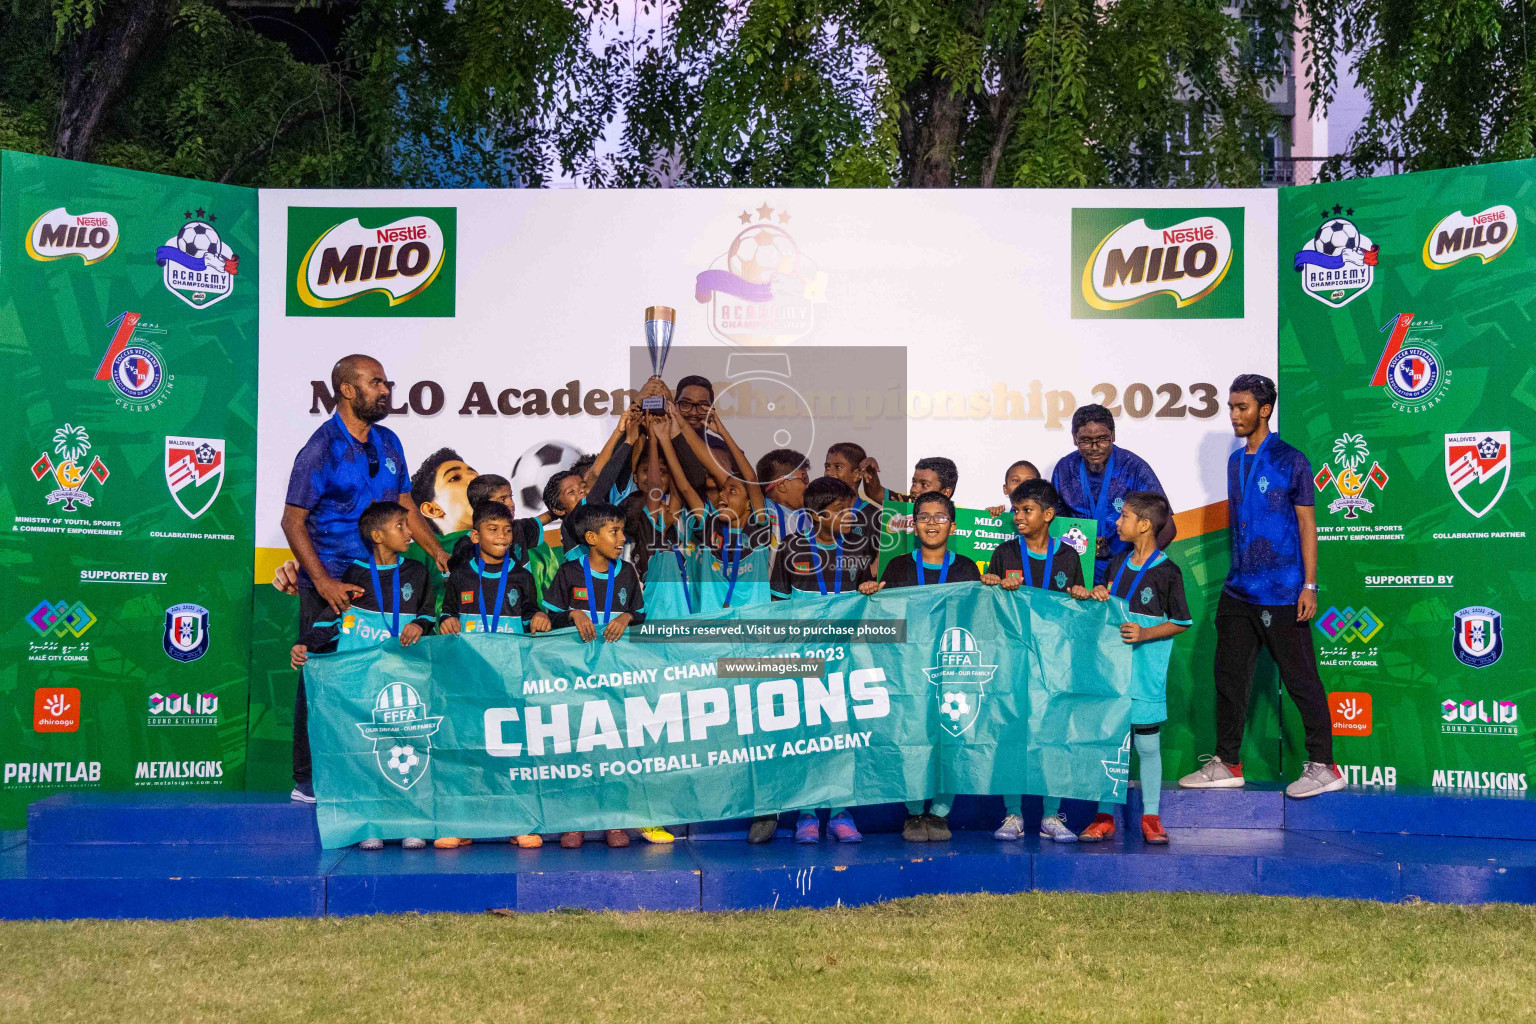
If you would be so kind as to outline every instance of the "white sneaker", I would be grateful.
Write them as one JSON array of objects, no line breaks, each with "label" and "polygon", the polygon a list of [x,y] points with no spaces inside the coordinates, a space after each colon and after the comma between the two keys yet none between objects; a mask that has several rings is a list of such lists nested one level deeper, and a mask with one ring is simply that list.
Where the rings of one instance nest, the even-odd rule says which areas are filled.
[{"label": "white sneaker", "polygon": [[383,849],[384,844],[382,839],[374,837],[370,837],[361,841],[358,845],[359,849],[366,851],[377,851]]},{"label": "white sneaker", "polygon": [[1286,795],[1297,800],[1340,790],[1346,787],[1346,780],[1336,766],[1317,762],[1306,762],[1301,774],[1296,781],[1287,786]]},{"label": "white sneaker", "polygon": [[1059,843],[1078,843],[1078,837],[1065,823],[1064,815],[1058,814],[1044,817],[1041,822],[1039,834],[1042,838],[1048,838]]},{"label": "white sneaker", "polygon": [[1022,835],[1024,828],[1021,816],[1016,814],[1007,814],[999,827],[994,831],[993,836],[995,840],[1012,842],[1018,840]]},{"label": "white sneaker", "polygon": [[426,842],[423,838],[417,837],[408,837],[403,839],[401,844],[403,849],[410,850],[417,850],[426,848]]},{"label": "white sneaker", "polygon": [[1200,769],[1181,778],[1179,784],[1181,788],[1196,789],[1241,789],[1245,785],[1240,765],[1229,765],[1223,762],[1219,756],[1210,755],[1200,758],[1204,763]]}]

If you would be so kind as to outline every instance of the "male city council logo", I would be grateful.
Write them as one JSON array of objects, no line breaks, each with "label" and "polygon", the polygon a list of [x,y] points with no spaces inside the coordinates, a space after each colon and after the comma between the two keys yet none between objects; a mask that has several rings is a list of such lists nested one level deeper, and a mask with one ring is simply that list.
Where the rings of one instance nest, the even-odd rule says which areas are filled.
[{"label": "male city council logo", "polygon": [[1484,606],[1471,606],[1457,611],[1453,618],[1453,652],[1459,662],[1474,668],[1485,668],[1497,662],[1502,655],[1504,647],[1502,637],[1501,614],[1492,608]]},{"label": "male city council logo", "polygon": [[1379,248],[1361,230],[1353,220],[1354,210],[1335,205],[1331,210],[1323,210],[1322,220],[1314,234],[1294,256],[1293,267],[1301,276],[1301,284],[1307,294],[1333,308],[1341,308],[1357,298],[1371,287],[1379,257]]},{"label": "male city council logo", "polygon": [[238,270],[239,258],[223,240],[214,226],[216,215],[200,208],[183,213],[184,223],[155,253],[156,262],[162,267],[165,287],[185,303],[197,309],[205,308],[223,300],[233,291]]},{"label": "male city council logo", "polygon": [[186,516],[195,520],[210,508],[220,492],[225,473],[225,455],[226,443],[224,439],[178,436],[165,437],[165,479],[173,500]]},{"label": "male city council logo", "polygon": [[991,681],[997,666],[984,664],[973,634],[961,627],[949,627],[940,635],[939,665],[923,669],[934,688],[934,696],[939,705],[940,723],[946,732],[958,737],[970,729],[978,716],[987,683]]},{"label": "male city council logo", "polygon": [[1330,641],[1367,644],[1385,627],[1383,621],[1364,605],[1359,610],[1347,605],[1343,610],[1331,605],[1328,610],[1316,618],[1316,628]]},{"label": "male city council logo", "polygon": [[1511,431],[1489,431],[1474,433],[1444,434],[1446,477],[1455,498],[1474,517],[1481,518],[1494,508],[1507,487],[1511,473]]},{"label": "male city council logo", "polygon": [[1430,270],[1443,270],[1475,255],[1485,265],[1509,249],[1517,235],[1517,215],[1512,207],[1500,204],[1469,216],[1459,210],[1446,216],[1430,230],[1423,243],[1422,261]]},{"label": "male city council logo", "polygon": [[1442,329],[1443,325],[1408,312],[1398,314],[1379,327],[1379,333],[1388,333],[1388,339],[1369,383],[1373,387],[1384,387],[1389,394],[1391,407],[1400,412],[1417,413],[1432,409],[1443,400],[1452,380],[1453,372],[1445,366],[1437,348],[1425,335]]},{"label": "male city council logo", "polygon": [[48,505],[61,504],[61,511],[73,513],[93,504],[95,498],[86,491],[93,480],[98,486],[104,486],[110,475],[105,463],[99,456],[91,456],[92,445],[86,427],[65,423],[54,432],[52,450],[43,452],[31,467],[35,479],[40,482],[49,477],[56,486],[46,495]]},{"label": "male city council logo", "polygon": [[[1331,483],[1338,496],[1328,503],[1328,511],[1333,514],[1344,511],[1346,519],[1357,519],[1360,512],[1372,512],[1375,504],[1364,495],[1371,484],[1379,491],[1384,490],[1390,479],[1378,462],[1371,460],[1370,469],[1362,474],[1361,470],[1370,458],[1369,446],[1362,435],[1346,432],[1333,445],[1333,462],[1324,463],[1314,477],[1314,487],[1319,492],[1324,492]],[[1333,463],[1338,463],[1338,471],[1333,470]]]},{"label": "male city council logo", "polygon": [[442,721],[442,716],[428,716],[426,706],[413,686],[400,682],[394,682],[383,686],[375,701],[371,721],[355,723],[365,738],[373,741],[377,764],[385,778],[402,790],[409,790],[425,774],[430,762],[431,736],[436,733]]},{"label": "male city council logo", "polygon": [[456,208],[326,208],[290,207],[288,211],[288,315],[370,317],[376,316],[451,317],[455,315],[456,295],[455,258]]},{"label": "male city council logo", "polygon": [[120,238],[118,224],[113,214],[101,211],[73,215],[63,206],[44,212],[33,222],[26,237],[26,251],[31,258],[41,261],[54,261],[69,256],[78,256],[87,267],[103,260],[115,250]]},{"label": "male city council logo", "polygon": [[[1241,274],[1225,289],[1231,302],[1210,302],[1198,309],[1189,308],[1214,297],[1242,257],[1230,223],[1242,225],[1242,208],[1206,211],[1171,209],[1150,211],[1073,209],[1074,251],[1085,231],[1098,236],[1085,257],[1073,260],[1075,318],[1139,308],[1129,315],[1141,318],[1187,317],[1208,318],[1242,316]],[[1159,295],[1170,301],[1148,302]]]},{"label": "male city council logo", "polygon": [[175,661],[186,663],[200,659],[207,652],[209,645],[209,611],[198,604],[184,603],[175,605],[166,610],[163,643],[164,652]]},{"label": "male city council logo", "polygon": [[827,275],[803,252],[786,227],[792,218],[788,210],[776,210],[765,201],[761,206],[735,215],[740,227],[726,250],[696,277],[696,302],[709,305],[709,329],[716,338],[730,345],[784,345],[810,334],[815,326],[816,307],[826,301]]}]

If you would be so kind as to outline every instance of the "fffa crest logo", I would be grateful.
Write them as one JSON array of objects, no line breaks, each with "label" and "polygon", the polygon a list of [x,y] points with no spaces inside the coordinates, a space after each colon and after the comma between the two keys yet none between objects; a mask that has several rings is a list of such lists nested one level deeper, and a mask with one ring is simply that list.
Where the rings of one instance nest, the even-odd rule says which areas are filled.
[{"label": "fffa crest logo", "polygon": [[380,689],[372,714],[372,721],[355,723],[365,738],[373,740],[377,765],[386,779],[402,790],[409,790],[425,774],[430,762],[431,737],[439,728],[443,717],[427,715],[428,709],[412,686],[401,682],[393,682]]},{"label": "fffa crest logo", "polygon": [[985,686],[993,677],[997,666],[984,664],[974,637],[967,629],[951,626],[941,634],[938,665],[924,670],[934,688],[934,695],[939,705],[940,723],[946,732],[958,738],[973,726],[985,695]]}]

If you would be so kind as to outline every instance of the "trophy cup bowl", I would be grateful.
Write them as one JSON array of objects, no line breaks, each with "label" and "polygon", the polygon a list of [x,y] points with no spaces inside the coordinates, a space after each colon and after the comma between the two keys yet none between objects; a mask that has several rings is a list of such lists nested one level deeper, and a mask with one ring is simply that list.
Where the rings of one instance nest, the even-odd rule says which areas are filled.
[{"label": "trophy cup bowl", "polygon": [[[667,359],[675,327],[675,311],[672,307],[654,306],[646,308],[644,322],[646,343],[653,371],[653,379],[660,379]],[[645,412],[661,412],[665,407],[665,398],[655,395],[642,398],[641,407]]]}]

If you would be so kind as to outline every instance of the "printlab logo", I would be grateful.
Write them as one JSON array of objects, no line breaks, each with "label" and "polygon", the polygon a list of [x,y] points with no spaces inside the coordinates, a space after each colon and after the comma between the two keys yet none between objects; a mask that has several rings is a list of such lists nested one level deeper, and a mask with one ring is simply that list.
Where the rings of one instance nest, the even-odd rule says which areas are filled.
[{"label": "printlab logo", "polygon": [[1361,737],[1370,736],[1373,730],[1372,696],[1365,692],[1338,692],[1330,695],[1329,702],[1332,725],[1332,735]]},{"label": "printlab logo", "polygon": [[1511,434],[1508,430],[1476,433],[1448,434],[1444,435],[1446,477],[1455,498],[1474,517],[1480,518],[1493,509],[1504,492],[1511,474]]},{"label": "printlab logo", "polygon": [[1458,660],[1469,667],[1482,668],[1491,666],[1501,658],[1503,651],[1501,613],[1487,606],[1470,606],[1456,612],[1453,619],[1453,652]]},{"label": "printlab logo", "polygon": [[207,609],[195,604],[185,603],[172,606],[166,611],[163,645],[166,654],[174,660],[185,663],[197,660],[207,652],[209,644],[209,613]]},{"label": "printlab logo", "polygon": [[1307,294],[1333,308],[1341,308],[1371,288],[1380,250],[1359,228],[1352,219],[1355,211],[1336,205],[1330,211],[1324,209],[1321,223],[1314,234],[1295,255],[1293,265]]},{"label": "printlab logo", "polygon": [[220,492],[225,471],[225,439],[167,436],[165,440],[165,478],[172,497],[179,508],[191,519],[197,519],[210,508]]},{"label": "printlab logo", "polygon": [[[52,453],[43,452],[31,467],[35,479],[40,482],[51,476],[57,486],[47,494],[48,505],[61,503],[63,512],[77,512],[80,506],[90,507],[94,498],[85,491],[91,479],[104,486],[110,474],[100,456],[93,456],[87,467],[85,460],[90,454],[92,446],[86,428],[66,423],[54,432]],[[59,461],[54,463],[52,456],[57,456]]]},{"label": "printlab logo", "polygon": [[1518,734],[1517,720],[1518,716],[1517,706],[1513,701],[1456,700],[1448,699],[1442,702],[1442,734],[1455,735],[1513,736]]},{"label": "printlab logo", "polygon": [[1242,248],[1245,212],[1242,208],[1184,209],[1072,209],[1072,318],[1242,318],[1244,311]]},{"label": "printlab logo", "polygon": [[88,266],[103,260],[115,250],[119,239],[119,229],[115,217],[109,213],[99,211],[82,214],[70,214],[64,206],[43,213],[30,227],[26,240],[26,251],[31,258],[41,261],[55,261],[71,255],[77,256]]},{"label": "printlab logo", "polygon": [[156,261],[163,268],[165,287],[184,302],[196,309],[206,308],[226,298],[233,290],[240,259],[221,238],[212,223],[218,218],[203,209],[184,212],[185,224],[155,252]]},{"label": "printlab logo", "polygon": [[288,280],[286,309],[288,316],[399,317],[454,317],[456,304],[456,207],[408,208],[364,207],[356,208],[290,207],[288,211]]},{"label": "printlab logo", "polygon": [[1484,265],[1507,251],[1517,234],[1517,215],[1508,205],[1496,205],[1469,217],[1458,210],[1448,215],[1431,229],[1424,242],[1422,257],[1425,266],[1432,270],[1443,270],[1469,257],[1477,256]]},{"label": "printlab logo", "polygon": [[1374,510],[1374,503],[1364,495],[1368,485],[1374,485],[1378,491],[1383,490],[1389,481],[1388,474],[1380,467],[1379,462],[1372,461],[1369,471],[1362,475],[1359,471],[1370,457],[1370,451],[1363,435],[1345,432],[1333,445],[1333,457],[1339,468],[1336,473],[1330,463],[1325,463],[1314,477],[1315,488],[1322,493],[1331,483],[1339,495],[1328,504],[1329,513],[1344,511],[1346,519],[1356,519],[1361,511],[1370,512]]},{"label": "printlab logo", "polygon": [[107,325],[115,330],[96,372],[95,379],[109,382],[118,395],[116,404],[129,411],[147,411],[163,404],[174,386],[174,376],[167,373],[164,367],[164,357],[158,346],[150,343],[147,336],[167,334],[165,330],[152,324],[142,323],[140,314],[125,311]]},{"label": "printlab logo", "polygon": [[45,687],[36,689],[34,696],[34,731],[39,733],[52,732],[75,732],[79,729],[80,691],[76,688]]},{"label": "printlab logo", "polygon": [[176,727],[217,726],[219,701],[217,695],[210,693],[175,693],[165,694],[155,693],[148,696],[146,724],[150,727]]},{"label": "printlab logo", "polygon": [[979,713],[986,685],[993,677],[997,666],[983,664],[975,639],[969,631],[960,627],[950,627],[941,634],[938,666],[923,669],[934,689],[934,695],[939,705],[942,727],[953,736],[959,737],[973,726]]},{"label": "printlab logo", "polygon": [[1391,333],[1370,382],[1371,387],[1385,386],[1392,397],[1391,406],[1401,412],[1422,412],[1434,407],[1443,399],[1453,374],[1450,369],[1441,367],[1441,358],[1429,341],[1421,336],[1413,337],[1412,332],[1439,331],[1443,325],[1427,320],[1415,320],[1412,312],[1399,314],[1384,324],[1378,331]]},{"label": "printlab logo", "polygon": [[373,741],[378,767],[386,779],[402,790],[408,790],[426,773],[430,760],[430,738],[439,729],[442,716],[430,716],[417,691],[407,683],[395,682],[380,689],[372,714],[372,721],[355,723],[365,738]]},{"label": "printlab logo", "polygon": [[765,202],[754,211],[743,210],[737,217],[741,226],[725,253],[715,259],[708,269],[696,275],[696,302],[709,305],[709,329],[719,340],[731,345],[783,345],[810,334],[815,325],[815,308],[826,300],[827,277],[802,251],[784,226],[792,219],[786,210],[776,211]]}]

